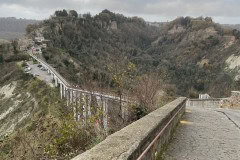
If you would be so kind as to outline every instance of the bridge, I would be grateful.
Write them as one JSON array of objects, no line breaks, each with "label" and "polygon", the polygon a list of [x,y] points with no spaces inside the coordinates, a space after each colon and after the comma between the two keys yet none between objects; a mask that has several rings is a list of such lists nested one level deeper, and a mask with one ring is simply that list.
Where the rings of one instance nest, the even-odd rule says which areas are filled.
[{"label": "bridge", "polygon": [[[103,112],[103,116],[102,120],[101,120],[106,131],[108,129],[109,117],[109,111],[113,106],[108,104],[115,102],[120,104],[122,109],[122,118],[125,119],[127,118],[127,104],[129,101],[124,97],[121,99],[118,97],[101,93],[88,91],[77,88],[72,85],[63,77],[50,65],[46,62],[32,53],[32,51],[28,51],[28,54],[35,60],[44,67],[51,76],[54,82],[55,82],[55,86],[60,88],[60,93],[61,99],[66,98],[67,102],[67,106],[71,105],[73,106],[74,116],[76,120],[85,119],[89,116],[91,116],[94,111],[97,108],[102,110]],[[96,108],[92,108],[92,104],[95,99],[96,103]]]},{"label": "bridge", "polygon": [[233,91],[231,97],[227,98],[192,99],[188,99],[184,97],[180,97],[166,105],[152,112],[146,116],[115,133],[109,136],[102,142],[91,149],[75,157],[71,160],[156,160],[236,160],[240,160],[240,110],[226,109],[225,106],[240,106],[240,92]]},{"label": "bridge", "polygon": [[[223,108],[228,107],[240,106],[240,92],[234,90],[231,97],[227,98],[213,98],[205,94],[199,96],[199,99],[188,99],[184,97],[180,97],[166,105],[152,112],[146,116],[109,136],[102,142],[91,149],[73,158],[73,160],[159,160],[163,159],[168,160],[234,160],[240,160],[240,111]],[[108,111],[109,109],[108,100],[120,102],[118,97],[92,92],[86,91],[76,88],[71,85],[51,66],[31,53],[28,54],[47,69],[47,71],[55,82],[56,87],[60,86],[60,92],[61,98],[67,98],[67,105],[75,104],[74,112],[77,120],[85,117],[92,115],[91,102],[95,98],[99,107],[103,107],[104,112],[103,121],[104,127],[107,131],[108,125]],[[127,108],[122,113],[122,117],[127,116]],[[77,106],[83,102],[79,109]],[[124,99],[122,103],[128,103]],[[78,111],[83,109],[83,113]]]}]

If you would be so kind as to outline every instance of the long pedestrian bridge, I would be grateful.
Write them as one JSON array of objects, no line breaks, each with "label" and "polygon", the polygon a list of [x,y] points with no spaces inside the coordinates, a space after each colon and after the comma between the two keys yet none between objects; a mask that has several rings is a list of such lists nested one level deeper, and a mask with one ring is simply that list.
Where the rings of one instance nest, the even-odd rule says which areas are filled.
[{"label": "long pedestrian bridge", "polygon": [[113,103],[117,103],[122,106],[121,107],[121,115],[124,120],[127,116],[127,106],[129,101],[128,101],[126,97],[122,97],[121,99],[118,97],[101,93],[100,93],[93,91],[88,91],[77,88],[72,85],[63,77],[50,65],[46,62],[32,53],[32,51],[28,51],[28,54],[35,60],[44,67],[51,76],[54,82],[55,82],[55,86],[60,88],[60,95],[62,99],[66,99],[67,103],[67,106],[73,106],[74,116],[76,120],[85,119],[93,114],[94,110],[96,111],[96,108],[92,108],[91,104],[92,106],[93,101],[95,101],[97,108],[101,109],[103,113],[102,119],[101,119],[103,126],[107,132],[108,128],[109,120],[109,111],[114,109],[111,109]]}]

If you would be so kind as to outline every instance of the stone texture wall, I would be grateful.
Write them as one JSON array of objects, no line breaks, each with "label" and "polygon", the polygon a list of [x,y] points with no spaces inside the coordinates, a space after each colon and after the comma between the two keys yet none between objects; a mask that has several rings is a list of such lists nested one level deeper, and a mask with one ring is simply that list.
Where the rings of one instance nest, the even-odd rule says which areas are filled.
[{"label": "stone texture wall", "polygon": [[223,100],[221,106],[223,108],[227,108],[240,109],[240,91],[233,91],[232,90],[231,95],[230,97]]},{"label": "stone texture wall", "polygon": [[220,99],[214,98],[216,99],[210,98],[212,99],[189,99],[187,102],[187,106],[190,107],[196,107],[211,108],[220,108],[221,106],[222,99]]},{"label": "stone texture wall", "polygon": [[[176,126],[185,110],[186,102],[186,98],[180,97],[174,101],[152,112],[139,120],[134,122],[126,127],[115,133],[109,136],[102,142],[91,149],[76,157],[72,160],[134,160],[138,158],[141,154],[149,145],[153,140],[160,132],[164,128],[169,121],[170,123],[162,133],[162,134],[156,141],[155,145],[149,150],[144,158],[149,160],[157,158],[154,156],[158,154],[163,150],[164,143],[165,145],[170,138],[171,134],[173,130]],[[175,113],[177,115],[174,117]]]}]

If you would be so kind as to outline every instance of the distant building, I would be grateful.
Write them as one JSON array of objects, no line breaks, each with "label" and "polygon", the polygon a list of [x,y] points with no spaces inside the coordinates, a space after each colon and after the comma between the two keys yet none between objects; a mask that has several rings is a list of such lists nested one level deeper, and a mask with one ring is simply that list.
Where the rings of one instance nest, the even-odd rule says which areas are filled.
[{"label": "distant building", "polygon": [[32,53],[35,54],[41,54],[42,52],[41,47],[32,47]]},{"label": "distant building", "polygon": [[42,42],[45,40],[44,37],[35,37],[34,41],[37,42],[41,43]]},{"label": "distant building", "polygon": [[211,97],[207,94],[199,94],[199,99],[210,99]]}]

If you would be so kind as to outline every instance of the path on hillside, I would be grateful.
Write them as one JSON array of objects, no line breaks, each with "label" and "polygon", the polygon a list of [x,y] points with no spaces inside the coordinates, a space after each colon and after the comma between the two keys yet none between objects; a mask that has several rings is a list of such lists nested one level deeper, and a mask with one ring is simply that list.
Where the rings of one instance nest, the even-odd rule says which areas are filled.
[{"label": "path on hillside", "polygon": [[237,111],[225,109],[215,109],[196,107],[188,107],[185,114],[170,143],[167,150],[164,154],[164,160],[240,160],[240,111]]}]

